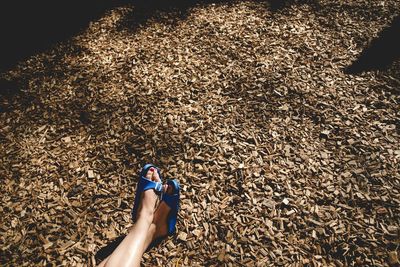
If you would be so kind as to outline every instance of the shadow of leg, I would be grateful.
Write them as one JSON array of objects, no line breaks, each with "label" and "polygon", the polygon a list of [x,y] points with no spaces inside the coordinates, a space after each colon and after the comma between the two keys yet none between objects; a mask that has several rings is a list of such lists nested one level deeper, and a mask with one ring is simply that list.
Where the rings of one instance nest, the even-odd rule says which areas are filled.
[{"label": "shadow of leg", "polygon": [[97,252],[95,256],[95,258],[98,265],[101,262],[110,255],[112,254],[112,253],[118,246],[126,236],[127,235],[122,235],[113,240],[112,242],[103,247],[99,250]]},{"label": "shadow of leg", "polygon": [[400,16],[397,16],[390,25],[390,26],[381,31],[378,38],[374,39],[368,47],[362,51],[358,58],[349,66],[345,69],[345,73],[350,74],[357,74],[365,71],[378,70],[384,70],[388,68],[396,59],[400,58],[400,40],[398,36],[400,32]]}]

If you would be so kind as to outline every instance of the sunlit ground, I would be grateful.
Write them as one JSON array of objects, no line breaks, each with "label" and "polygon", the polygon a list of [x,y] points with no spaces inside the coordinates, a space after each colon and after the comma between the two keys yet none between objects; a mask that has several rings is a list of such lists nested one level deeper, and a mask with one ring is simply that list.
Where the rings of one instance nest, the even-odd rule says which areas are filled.
[{"label": "sunlit ground", "polygon": [[183,186],[177,233],[144,255],[145,266],[236,266],[308,264],[315,266],[340,265],[384,266],[395,261],[398,252],[400,199],[399,100],[399,61],[393,63],[388,70],[351,75],[343,72],[400,10],[400,4],[396,1],[322,1],[317,4],[293,4],[273,12],[266,2],[237,1],[227,4],[210,4],[190,7],[183,11],[155,13],[145,17],[133,6],[115,8],[74,37],[26,60],[1,76],[20,83],[21,92],[14,96],[0,98],[1,264],[10,266],[55,265],[75,266],[94,265],[96,252],[127,231],[131,224],[130,211],[134,199],[136,173],[145,161],[159,165],[165,178],[177,178]]}]

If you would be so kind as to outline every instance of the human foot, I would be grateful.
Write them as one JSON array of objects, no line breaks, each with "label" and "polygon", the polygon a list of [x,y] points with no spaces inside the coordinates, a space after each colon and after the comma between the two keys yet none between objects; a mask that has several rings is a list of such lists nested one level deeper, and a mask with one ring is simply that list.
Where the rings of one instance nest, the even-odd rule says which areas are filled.
[{"label": "human foot", "polygon": [[[154,240],[155,239],[168,235],[168,216],[171,210],[171,208],[163,201],[161,201],[154,214],[154,217],[153,222],[156,226],[156,231],[154,236]],[[173,195],[173,187],[166,185],[167,189],[166,188],[165,194]]]},{"label": "human foot", "polygon": [[134,221],[137,221],[139,214],[144,213],[148,216],[148,215],[152,216],[155,210],[158,199],[158,195],[167,188],[162,186],[161,179],[159,171],[155,166],[149,164],[144,166],[139,176],[139,179],[137,187],[134,206],[132,212],[132,217]]},{"label": "human foot", "polygon": [[[139,214],[143,211],[149,212],[152,213],[156,210],[155,209],[157,203],[158,197],[154,191],[155,190],[147,190],[142,193],[141,198],[139,209]],[[161,181],[159,177],[158,173],[155,169],[155,168],[151,167],[147,173],[145,177],[146,178],[151,181],[156,182],[156,183]]]},{"label": "human foot", "polygon": [[163,197],[161,202],[157,208],[154,215],[153,222],[156,226],[156,231],[154,237],[156,239],[172,234],[175,230],[176,218],[179,206],[179,195],[180,187],[178,182],[174,180],[171,180],[167,183]]}]

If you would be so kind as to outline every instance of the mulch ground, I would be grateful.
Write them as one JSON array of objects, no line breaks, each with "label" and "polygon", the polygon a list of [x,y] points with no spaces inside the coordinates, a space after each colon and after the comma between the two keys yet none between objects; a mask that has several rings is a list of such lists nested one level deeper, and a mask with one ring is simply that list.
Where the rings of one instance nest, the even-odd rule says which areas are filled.
[{"label": "mulch ground", "polygon": [[0,264],[12,266],[52,265],[79,266],[96,264],[96,252],[124,233],[131,224],[130,212],[133,203],[138,169],[147,162],[158,164],[165,178],[177,178],[183,187],[177,234],[144,254],[143,264],[151,266],[274,266],[291,264],[317,266],[383,266],[399,264],[400,202],[400,134],[399,61],[393,63],[389,69],[352,75],[343,72],[400,11],[399,1],[321,1],[293,2],[277,8],[266,2],[239,1],[226,3],[208,3],[188,6],[182,9],[144,10],[131,5],[114,8],[77,35],[1,74],[2,78],[18,82],[20,93],[0,99],[0,233]]}]

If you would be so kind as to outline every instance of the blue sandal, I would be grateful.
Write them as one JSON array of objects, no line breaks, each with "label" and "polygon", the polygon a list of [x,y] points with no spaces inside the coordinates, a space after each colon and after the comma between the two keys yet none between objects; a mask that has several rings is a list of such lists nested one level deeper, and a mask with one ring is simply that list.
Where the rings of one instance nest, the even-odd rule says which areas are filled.
[{"label": "blue sandal", "polygon": [[[137,210],[139,206],[139,203],[141,198],[141,194],[145,191],[152,189],[154,189],[154,190],[157,195],[161,195],[162,193],[162,183],[161,179],[162,179],[160,171],[157,167],[152,164],[146,164],[142,169],[139,175],[140,176],[137,187],[136,192],[134,204],[134,206],[132,210],[132,217],[133,221],[136,221]],[[151,167],[155,168],[156,169],[158,173],[160,178],[160,182],[155,182],[148,179],[145,176]]]},{"label": "blue sandal", "polygon": [[173,186],[174,189],[172,194],[166,194],[166,193],[162,195],[161,201],[164,201],[171,209],[170,213],[169,213],[167,221],[168,225],[168,235],[170,235],[174,234],[177,220],[177,216],[179,208],[180,192],[180,186],[177,180],[168,180],[166,185]]}]

